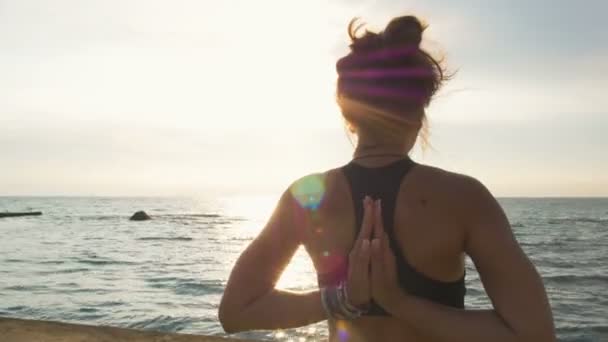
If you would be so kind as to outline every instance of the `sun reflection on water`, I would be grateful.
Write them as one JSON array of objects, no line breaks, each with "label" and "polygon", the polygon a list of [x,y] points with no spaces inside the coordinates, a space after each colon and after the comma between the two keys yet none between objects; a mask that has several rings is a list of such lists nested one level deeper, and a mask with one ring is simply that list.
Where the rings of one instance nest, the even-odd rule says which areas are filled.
[{"label": "sun reflection on water", "polygon": [[263,229],[265,224],[270,217],[277,204],[280,195],[267,194],[269,195],[242,195],[225,197],[220,200],[222,213],[227,216],[242,219],[244,220],[238,226],[243,232],[243,234],[249,236],[252,234],[256,235]]},{"label": "sun reflection on water", "polygon": [[290,263],[281,276],[277,284],[277,287],[282,289],[299,290],[308,290],[316,288],[316,273],[313,264],[304,247],[300,247],[295,254]]},{"label": "sun reflection on water", "polygon": [[[231,232],[239,238],[247,238],[248,241],[243,245],[243,249],[264,227],[276,206],[280,196],[278,193],[274,195],[254,195],[250,196],[242,195],[222,198],[222,211],[226,216],[243,218],[243,220],[234,222]],[[294,290],[305,290],[316,288],[316,274],[312,262],[303,246],[301,246],[296,252],[290,263],[281,276],[277,284],[278,288]]]}]

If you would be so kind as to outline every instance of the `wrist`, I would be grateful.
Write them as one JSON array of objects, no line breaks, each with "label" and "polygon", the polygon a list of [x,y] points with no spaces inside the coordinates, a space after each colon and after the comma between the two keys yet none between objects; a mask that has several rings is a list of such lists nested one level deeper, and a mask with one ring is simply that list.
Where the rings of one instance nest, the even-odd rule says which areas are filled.
[{"label": "wrist", "polygon": [[352,290],[351,283],[348,281],[345,281],[341,282],[341,286],[344,286],[345,290],[346,300],[349,304],[358,308],[364,308],[369,302],[369,298],[365,299],[365,300],[360,296],[356,296],[354,295]]},{"label": "wrist", "polygon": [[352,305],[348,300],[348,296],[344,282],[340,282],[337,286],[330,286],[321,288],[320,292],[322,305],[328,316],[335,319],[346,320],[352,320],[361,316],[365,312],[359,308]]}]

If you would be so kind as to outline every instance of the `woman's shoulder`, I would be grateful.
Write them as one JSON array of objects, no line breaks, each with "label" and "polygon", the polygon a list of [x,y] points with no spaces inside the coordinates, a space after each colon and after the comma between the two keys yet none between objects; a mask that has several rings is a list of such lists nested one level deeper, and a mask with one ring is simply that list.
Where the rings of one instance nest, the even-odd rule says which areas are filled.
[{"label": "woman's shoulder", "polygon": [[452,171],[435,166],[420,163],[416,163],[414,170],[418,173],[419,177],[423,177],[427,180],[431,180],[435,182],[439,182],[443,185],[448,185],[458,187],[463,187],[465,188],[478,186],[482,183],[478,179],[471,175],[463,173]]},{"label": "woman's shoulder", "polygon": [[290,191],[307,189],[307,191],[319,191],[326,188],[334,182],[337,178],[341,169],[340,166],[336,168],[328,169],[323,171],[315,172],[307,174],[296,179],[292,182],[289,186]]},{"label": "woman's shoulder", "polygon": [[487,187],[477,178],[468,174],[447,170],[439,167],[418,163],[412,171],[413,181],[418,184],[423,184],[427,191],[431,191],[444,198],[453,204],[456,203],[464,206],[468,202],[481,200],[489,194]]}]

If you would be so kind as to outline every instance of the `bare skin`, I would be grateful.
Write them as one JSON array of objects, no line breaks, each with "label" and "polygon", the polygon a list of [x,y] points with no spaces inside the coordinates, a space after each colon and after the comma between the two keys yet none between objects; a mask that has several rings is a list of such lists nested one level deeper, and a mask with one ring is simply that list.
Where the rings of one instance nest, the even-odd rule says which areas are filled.
[{"label": "bare skin", "polygon": [[[407,260],[416,270],[436,280],[451,281],[459,279],[464,271],[464,257],[467,253],[474,262],[494,308],[490,310],[464,310],[448,307],[409,295],[400,288],[396,281],[393,256],[387,245],[380,216],[381,202],[366,207],[363,231],[374,231],[356,236],[354,207],[346,180],[339,168],[311,176],[322,180],[325,193],[320,207],[313,209],[303,208],[293,190],[298,182],[284,193],[272,217],[264,229],[242,254],[232,272],[219,311],[220,320],[226,332],[297,327],[327,319],[321,304],[319,292],[295,293],[275,289],[275,284],[297,248],[304,245],[319,273],[331,266],[332,258],[350,258],[349,292],[361,301],[367,300],[366,293],[390,313],[392,317],[362,317],[353,321],[328,321],[331,341],[339,341],[338,330],[346,332],[351,341],[555,341],[552,315],[543,284],[536,270],[519,246],[513,235],[508,221],[496,200],[482,184],[473,178],[424,165],[416,165],[402,182],[397,199],[394,226],[397,239]],[[360,160],[362,165],[372,167],[385,165],[396,158],[380,157]],[[385,148],[386,152],[396,150],[393,146]]]}]

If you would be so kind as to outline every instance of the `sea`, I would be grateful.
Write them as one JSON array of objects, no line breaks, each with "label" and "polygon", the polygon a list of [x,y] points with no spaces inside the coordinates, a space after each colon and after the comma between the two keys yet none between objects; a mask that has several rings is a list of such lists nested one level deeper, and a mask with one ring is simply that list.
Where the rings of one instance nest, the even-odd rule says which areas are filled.
[{"label": "sea", "polygon": [[[0,197],[0,211],[43,211],[43,216],[0,218],[0,316],[102,325],[171,332],[225,336],[217,317],[218,306],[231,268],[241,252],[262,228],[277,202],[279,195],[230,195],[207,198]],[[508,216],[518,241],[541,273],[549,296],[560,341],[608,341],[608,198],[500,198],[500,202]],[[316,289],[315,271],[304,250],[300,249],[280,279],[278,287],[296,290]],[[259,331],[236,334],[232,337],[279,341],[319,341],[327,338],[326,324],[322,322],[307,327],[277,331]],[[466,283],[467,289],[466,308],[487,308],[491,306],[472,263],[468,260]],[[135,222],[128,219],[137,210],[144,210],[152,217],[151,221]]]}]

